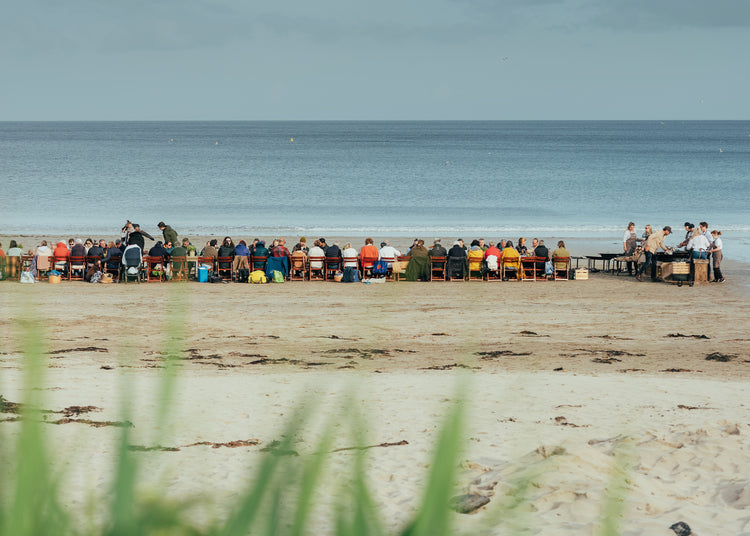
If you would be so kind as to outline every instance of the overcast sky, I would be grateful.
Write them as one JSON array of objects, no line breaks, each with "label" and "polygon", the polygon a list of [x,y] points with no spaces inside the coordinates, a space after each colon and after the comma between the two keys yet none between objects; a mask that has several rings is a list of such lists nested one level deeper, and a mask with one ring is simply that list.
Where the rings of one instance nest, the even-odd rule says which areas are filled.
[{"label": "overcast sky", "polygon": [[0,120],[38,120],[473,119],[750,119],[750,0],[316,0],[129,0],[123,3],[106,0],[4,0],[0,22]]}]

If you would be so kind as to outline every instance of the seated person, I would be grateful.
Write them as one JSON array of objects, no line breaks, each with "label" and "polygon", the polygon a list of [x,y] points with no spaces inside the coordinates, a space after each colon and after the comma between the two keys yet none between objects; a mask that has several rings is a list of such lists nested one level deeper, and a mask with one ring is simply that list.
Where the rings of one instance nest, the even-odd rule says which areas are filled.
[{"label": "seated person", "polygon": [[310,270],[323,270],[323,260],[312,260],[315,258],[325,258],[325,252],[321,244],[320,240],[315,240],[313,247],[310,248],[308,256],[310,260]]},{"label": "seated person", "polygon": [[430,259],[428,251],[424,246],[424,241],[420,239],[410,250],[410,260],[405,271],[405,276],[407,281],[412,281],[423,280],[428,281],[430,278]]},{"label": "seated person", "polygon": [[252,255],[253,257],[253,264],[252,269],[265,271],[266,258],[269,256],[269,252],[265,245],[265,241],[259,240],[254,247]]},{"label": "seated person", "polygon": [[119,268],[120,260],[122,255],[122,251],[120,248],[121,240],[118,238],[116,242],[110,241],[107,248],[107,252],[105,257],[103,261],[105,270],[110,271],[117,271]]},{"label": "seated person", "polygon": [[470,246],[469,252],[467,254],[467,258],[469,265],[469,271],[480,271],[482,267],[482,262],[484,259],[484,252],[482,249],[478,240],[473,240]]},{"label": "seated person", "polygon": [[154,262],[149,263],[149,269],[153,272],[165,271],[166,262],[169,260],[169,253],[163,245],[161,241],[157,241],[155,245],[149,250],[148,256],[150,257],[158,259]]},{"label": "seated person", "polygon": [[544,270],[545,267],[544,264],[549,258],[549,252],[548,248],[544,244],[544,240],[539,240],[537,245],[534,250],[534,256],[543,259],[544,262],[537,263],[537,270]]},{"label": "seated person", "polygon": [[6,253],[6,260],[9,277],[15,277],[19,275],[21,268],[21,255],[24,253],[15,240],[11,240],[9,249]]},{"label": "seated person", "polygon": [[[388,241],[382,241],[381,244],[381,248],[379,252],[380,259],[391,259],[395,260],[401,255],[400,251],[390,245]],[[389,269],[392,265],[392,262],[388,262]]]},{"label": "seated person", "polygon": [[484,253],[484,258],[487,263],[487,268],[493,271],[498,270],[499,266],[499,261],[502,257],[502,252],[495,245],[491,243],[491,244]]},{"label": "seated person", "polygon": [[232,262],[235,255],[235,246],[231,238],[231,237],[226,236],[223,241],[217,252],[217,258],[221,257],[224,258],[232,258],[232,261],[228,262],[220,262],[218,268],[221,269],[231,269]]},{"label": "seated person", "polygon": [[379,260],[379,253],[377,249],[374,245],[374,242],[372,238],[366,238],[365,245],[361,248],[360,253],[360,257],[362,264],[363,269],[371,268],[375,261]]},{"label": "seated person", "polygon": [[51,248],[49,248],[48,243],[46,240],[42,240],[41,244],[37,247],[36,251],[36,255],[39,256],[50,256],[53,254]]},{"label": "seated person", "polygon": [[358,269],[358,253],[356,249],[352,247],[351,243],[347,242],[342,253],[344,259],[343,268],[350,267]]},{"label": "seated person", "polygon": [[235,256],[233,260],[232,269],[234,273],[239,269],[249,269],[249,261],[250,251],[247,245],[245,240],[240,240],[235,249]]},{"label": "seated person", "polygon": [[436,239],[433,244],[432,248],[429,251],[429,257],[447,257],[447,252],[445,248],[441,244],[440,239]]},{"label": "seated person", "polygon": [[515,272],[516,276],[517,276],[520,270],[520,255],[513,245],[511,240],[506,241],[504,249],[502,251],[503,267],[504,271],[508,271]]},{"label": "seated person", "polygon": [[216,248],[218,241],[215,239],[211,239],[206,245],[201,253],[201,256],[207,257],[218,258],[218,249]]},{"label": "seated person", "polygon": [[338,242],[334,242],[334,244],[328,247],[325,253],[326,260],[330,262],[326,264],[328,269],[337,269],[341,266],[338,265],[342,258],[342,250],[341,250]]},{"label": "seated person", "polygon": [[[570,255],[568,250],[566,249],[564,241],[560,240],[557,245],[558,245],[557,249],[552,252],[551,256],[551,260],[555,261],[556,258],[567,258],[569,263]],[[554,264],[554,270],[566,270],[568,267],[565,262],[558,262]]]},{"label": "seated person", "polygon": [[56,262],[55,269],[63,272],[66,270],[68,257],[69,258],[70,252],[64,241],[60,241],[56,246],[53,252]]}]

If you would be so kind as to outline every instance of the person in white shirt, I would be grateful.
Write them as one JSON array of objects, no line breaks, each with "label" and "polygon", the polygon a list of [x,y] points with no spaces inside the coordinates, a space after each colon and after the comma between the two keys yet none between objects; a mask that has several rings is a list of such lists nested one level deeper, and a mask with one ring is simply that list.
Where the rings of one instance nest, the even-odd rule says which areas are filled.
[{"label": "person in white shirt", "polygon": [[686,249],[692,251],[692,259],[707,259],[707,254],[710,244],[703,234],[699,230],[695,230],[686,247]]},{"label": "person in white shirt", "polygon": [[[699,223],[699,227],[700,231],[707,240],[709,244],[709,250],[707,258],[710,260],[711,255],[710,252],[710,245],[713,244],[713,237],[709,231],[707,222],[703,221]],[[709,261],[707,276],[709,281],[711,280],[711,264]]]},{"label": "person in white shirt", "polygon": [[[308,254],[308,259],[319,257],[320,258],[325,258],[325,253],[323,249],[319,240],[315,240],[313,247],[310,248]],[[323,260],[310,260],[310,270],[321,270],[323,267]]]},{"label": "person in white shirt", "polygon": [[46,240],[42,240],[41,244],[37,247],[36,251],[36,255],[39,256],[51,256],[52,252],[51,247],[50,249]]},{"label": "person in white shirt", "polygon": [[[380,259],[392,259],[396,260],[401,255],[400,251],[391,246],[388,241],[383,241],[385,242],[381,242],[381,247],[379,253]],[[389,261],[389,267],[391,267],[391,263]]]},{"label": "person in white shirt", "polygon": [[351,267],[357,269],[358,267],[358,258],[359,252],[354,248],[353,248],[351,243],[346,243],[342,252],[342,256],[344,260],[343,267]]},{"label": "person in white shirt", "polygon": [[720,238],[721,232],[717,230],[713,230],[711,233],[713,241],[709,250],[713,260],[714,276],[713,282],[725,282],[720,267],[723,256],[722,250],[723,246],[722,239]]}]

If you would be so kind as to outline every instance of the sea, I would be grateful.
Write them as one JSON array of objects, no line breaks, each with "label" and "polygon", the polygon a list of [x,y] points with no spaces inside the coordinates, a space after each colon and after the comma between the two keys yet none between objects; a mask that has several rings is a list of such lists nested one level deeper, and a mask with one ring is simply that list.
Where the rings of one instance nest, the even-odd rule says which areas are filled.
[{"label": "sea", "polygon": [[674,228],[674,246],[684,237],[683,222],[708,221],[710,229],[721,229],[726,256],[750,263],[750,121],[292,121],[0,122],[0,234],[39,234],[113,237],[129,219],[156,236],[158,221],[170,223],[181,235],[254,236],[352,236],[486,239],[513,238],[521,235],[604,240],[616,248],[629,221],[635,221],[639,235],[645,225]]}]

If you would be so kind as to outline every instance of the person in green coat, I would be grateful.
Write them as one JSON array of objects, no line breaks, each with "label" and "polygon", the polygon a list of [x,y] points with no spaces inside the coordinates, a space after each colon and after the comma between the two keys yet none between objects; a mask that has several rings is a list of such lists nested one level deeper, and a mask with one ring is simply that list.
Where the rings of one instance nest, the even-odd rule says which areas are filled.
[{"label": "person in green coat", "polygon": [[158,228],[162,231],[164,239],[164,244],[171,244],[172,247],[176,247],[178,244],[177,240],[178,238],[178,234],[171,226],[167,225],[163,221],[158,223]]},{"label": "person in green coat", "polygon": [[429,280],[430,266],[430,260],[428,251],[424,245],[424,241],[420,239],[410,250],[410,259],[405,271],[406,281]]}]

